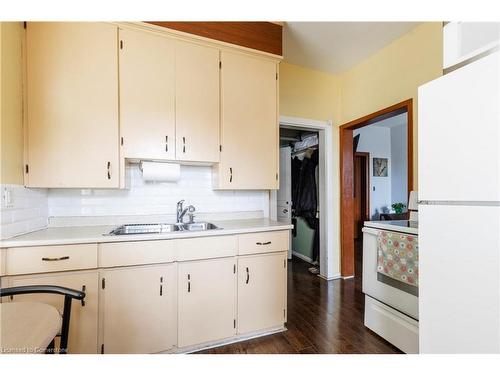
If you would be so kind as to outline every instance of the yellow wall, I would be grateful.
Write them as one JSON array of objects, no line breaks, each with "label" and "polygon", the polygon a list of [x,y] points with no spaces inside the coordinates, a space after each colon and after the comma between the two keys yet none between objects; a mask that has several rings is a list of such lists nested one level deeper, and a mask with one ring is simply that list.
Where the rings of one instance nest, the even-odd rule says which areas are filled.
[{"label": "yellow wall", "polygon": [[0,62],[0,160],[0,182],[7,184],[23,184],[23,136],[22,123],[23,119],[22,112],[22,44],[23,30],[22,23],[16,22],[2,22],[0,25]]},{"label": "yellow wall", "polygon": [[306,118],[311,119],[340,121],[340,116],[339,106],[340,102],[340,81],[339,77],[299,66],[290,64],[285,62],[280,62],[280,115]]},{"label": "yellow wall", "polygon": [[414,99],[414,186],[417,186],[417,133],[418,129],[417,108],[417,87],[438,77],[442,74],[442,23],[423,23],[377,52],[356,66],[345,72],[338,75],[332,75],[285,63],[280,63],[280,115],[333,121],[333,167],[334,185],[333,198],[335,203],[334,226],[333,231],[335,244],[333,264],[334,273],[339,272],[340,262],[340,214],[339,205],[340,191],[338,126],[410,98]]},{"label": "yellow wall", "polygon": [[417,87],[442,75],[442,23],[435,22],[421,24],[410,32],[376,53],[361,63],[340,76],[341,86],[341,112],[340,116],[342,124],[408,99],[413,98],[414,108],[414,148],[414,177],[413,186],[417,187],[417,136],[418,132]]}]

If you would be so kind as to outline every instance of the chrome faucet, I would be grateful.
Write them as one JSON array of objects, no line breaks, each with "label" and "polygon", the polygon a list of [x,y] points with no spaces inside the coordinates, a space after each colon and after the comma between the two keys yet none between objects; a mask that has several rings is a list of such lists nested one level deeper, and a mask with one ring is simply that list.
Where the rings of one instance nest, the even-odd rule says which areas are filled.
[{"label": "chrome faucet", "polygon": [[176,224],[183,224],[183,219],[186,213],[189,212],[190,220],[190,224],[191,222],[192,224],[194,215],[193,214],[195,211],[195,207],[192,205],[187,206],[189,207],[183,208],[183,206],[184,200],[180,200],[177,204],[177,211],[176,209],[177,216],[177,220]]}]

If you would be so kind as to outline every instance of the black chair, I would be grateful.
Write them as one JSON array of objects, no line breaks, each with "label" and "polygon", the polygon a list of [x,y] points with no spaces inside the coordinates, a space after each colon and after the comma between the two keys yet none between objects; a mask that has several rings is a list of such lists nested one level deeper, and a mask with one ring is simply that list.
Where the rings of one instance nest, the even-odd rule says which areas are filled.
[{"label": "black chair", "polygon": [[[71,308],[72,299],[83,301],[86,295],[85,292],[64,287],[49,285],[34,285],[32,286],[25,286],[6,288],[0,288],[0,297],[6,297],[25,294],[37,294],[41,293],[48,294],[58,294],[64,296],[64,304],[60,337],[61,337],[59,354],[67,354],[67,347],[68,343]],[[54,341],[53,339],[47,348],[46,353],[54,353]]]}]

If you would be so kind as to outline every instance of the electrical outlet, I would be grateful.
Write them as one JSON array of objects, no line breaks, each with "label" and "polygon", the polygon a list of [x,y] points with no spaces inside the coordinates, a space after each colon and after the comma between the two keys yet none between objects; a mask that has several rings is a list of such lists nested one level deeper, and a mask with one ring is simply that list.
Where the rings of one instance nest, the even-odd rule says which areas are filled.
[{"label": "electrical outlet", "polygon": [[2,197],[3,201],[3,205],[5,208],[9,208],[13,207],[12,196],[11,192],[12,193],[10,188],[6,187],[5,186],[3,192]]}]

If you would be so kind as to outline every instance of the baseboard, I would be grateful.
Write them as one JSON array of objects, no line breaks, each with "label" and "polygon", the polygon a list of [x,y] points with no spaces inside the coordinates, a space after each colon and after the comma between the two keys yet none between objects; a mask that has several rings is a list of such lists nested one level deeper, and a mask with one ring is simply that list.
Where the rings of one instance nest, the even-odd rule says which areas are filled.
[{"label": "baseboard", "polygon": [[321,275],[317,275],[321,278],[327,281],[335,280],[338,279],[342,278],[340,274],[341,273],[337,273],[330,277],[328,277]]},{"label": "baseboard", "polygon": [[309,263],[312,265],[314,265],[312,259],[300,253],[293,251],[292,252],[292,256],[296,256],[296,257]]},{"label": "baseboard", "polygon": [[210,349],[222,346],[257,338],[282,332],[286,331],[288,329],[284,326],[280,326],[272,328],[258,331],[247,334],[237,335],[233,337],[226,339],[205,343],[183,348],[178,348],[176,347],[169,350],[158,354],[184,354],[195,353],[199,351]]}]

